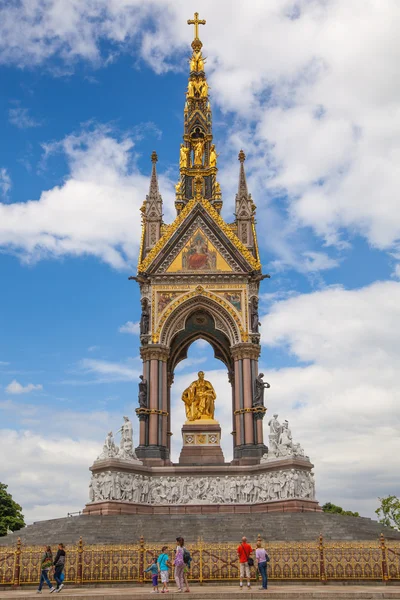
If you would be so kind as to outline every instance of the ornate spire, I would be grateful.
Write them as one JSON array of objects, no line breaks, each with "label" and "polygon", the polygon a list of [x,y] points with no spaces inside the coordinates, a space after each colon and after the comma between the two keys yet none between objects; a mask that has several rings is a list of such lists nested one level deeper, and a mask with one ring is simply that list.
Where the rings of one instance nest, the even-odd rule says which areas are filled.
[{"label": "ornate spire", "polygon": [[155,202],[155,203],[162,202],[161,196],[159,192],[158,181],[156,169],[156,164],[158,160],[157,152],[153,151],[151,155],[152,169],[151,177],[150,182],[149,193],[146,199],[147,204]]},{"label": "ornate spire", "polygon": [[246,158],[246,156],[243,150],[240,150],[238,157],[238,159],[240,162],[240,171],[239,178],[238,195],[239,197],[248,196],[248,191],[246,178],[244,166],[244,162]]},{"label": "ornate spire", "polygon": [[178,215],[190,199],[203,197],[212,203],[215,209],[219,212],[222,206],[220,186],[216,179],[218,154],[212,141],[212,114],[209,101],[209,89],[204,69],[206,61],[201,52],[202,44],[199,38],[199,25],[205,25],[207,21],[198,19],[199,15],[195,12],[194,19],[188,19],[188,24],[194,25],[194,39],[192,43],[193,53],[189,60],[190,70],[184,110],[184,129],[183,142],[180,148],[179,164],[180,168],[180,179],[176,186],[176,207]]},{"label": "ornate spire", "polygon": [[248,247],[256,251],[256,246],[254,222],[255,205],[254,204],[251,195],[248,191],[244,163],[246,156],[243,150],[240,150],[238,157],[240,163],[240,167],[238,189],[235,200],[235,212],[238,236],[241,241]]},{"label": "ornate spire", "polygon": [[154,150],[151,155],[152,169],[150,181],[149,192],[144,203],[142,208],[143,220],[143,235],[144,239],[143,250],[143,258],[161,237],[162,215],[162,198],[159,190],[156,166],[158,158],[156,153]]}]

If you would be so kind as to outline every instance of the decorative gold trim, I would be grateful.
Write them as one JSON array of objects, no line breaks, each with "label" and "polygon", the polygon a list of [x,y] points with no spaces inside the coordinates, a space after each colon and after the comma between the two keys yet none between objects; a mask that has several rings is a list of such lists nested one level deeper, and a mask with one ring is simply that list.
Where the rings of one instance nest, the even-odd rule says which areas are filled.
[{"label": "decorative gold trim", "polygon": [[141,273],[145,272],[181,224],[188,216],[197,203],[200,203],[218,226],[246,260],[251,267],[255,270],[260,270],[261,266],[259,258],[256,259],[252,254],[239,239],[229,226],[212,206],[209,201],[202,198],[194,199],[189,201],[184,208],[176,218],[172,224],[165,226],[165,232],[148,254],[146,258],[138,265],[138,272]]},{"label": "decorative gold trim", "polygon": [[234,415],[238,415],[248,413],[264,413],[267,411],[266,407],[259,406],[261,407],[256,407],[239,409],[234,411]]},{"label": "decorative gold trim", "polygon": [[241,319],[239,319],[239,314],[229,303],[210,291],[208,291],[199,284],[194,290],[181,296],[170,305],[164,312],[158,322],[157,332],[152,337],[152,341],[155,345],[158,343],[163,325],[172,312],[174,312],[175,308],[184,302],[198,295],[207,297],[211,299],[224,307],[233,318],[238,326],[243,341],[247,343],[248,337],[248,333],[244,330]]},{"label": "decorative gold trim", "polygon": [[251,224],[254,242],[254,248],[256,256],[256,260],[260,263],[260,269],[261,267],[259,252],[257,238],[255,225],[254,221],[254,217]]},{"label": "decorative gold trim", "polygon": [[168,412],[156,409],[137,408],[135,411],[137,415],[146,415],[155,414],[164,416],[168,416],[169,414]]},{"label": "decorative gold trim", "polygon": [[148,254],[146,258],[138,266],[138,272],[145,272],[150,265],[166,243],[170,238],[182,222],[191,211],[196,203],[196,199],[193,199],[187,203],[187,204],[176,218],[173,223],[165,226],[165,231],[162,237],[158,241]]}]

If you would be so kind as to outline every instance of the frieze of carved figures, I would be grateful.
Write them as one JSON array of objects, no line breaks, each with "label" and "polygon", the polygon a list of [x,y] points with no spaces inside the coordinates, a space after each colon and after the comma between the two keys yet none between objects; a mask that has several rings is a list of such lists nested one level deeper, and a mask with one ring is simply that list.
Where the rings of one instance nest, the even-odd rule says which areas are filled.
[{"label": "frieze of carved figures", "polygon": [[298,443],[294,443],[288,421],[286,420],[281,424],[278,420],[278,414],[274,414],[272,419],[268,423],[270,428],[269,439],[269,452],[263,456],[260,462],[265,463],[271,460],[275,460],[281,458],[301,457],[309,460],[309,456],[305,456],[304,448]]},{"label": "frieze of carved figures", "polygon": [[312,472],[292,468],[249,476],[207,476],[203,477],[181,476],[168,476],[150,477],[145,475],[114,471],[105,471],[93,474],[89,487],[90,502],[100,501],[115,500],[154,505],[169,504],[230,504],[234,503],[249,504],[291,499],[315,499],[315,484],[314,477]]}]

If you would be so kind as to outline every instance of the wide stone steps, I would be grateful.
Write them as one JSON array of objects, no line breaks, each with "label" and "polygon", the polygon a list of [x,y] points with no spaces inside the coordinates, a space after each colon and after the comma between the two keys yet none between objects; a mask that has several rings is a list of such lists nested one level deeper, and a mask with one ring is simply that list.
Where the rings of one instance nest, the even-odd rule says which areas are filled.
[{"label": "wide stone steps", "polygon": [[142,534],[146,540],[155,542],[166,541],[170,542],[181,534],[187,541],[197,541],[200,537],[207,542],[236,542],[244,535],[254,541],[259,533],[265,541],[307,541],[316,540],[321,533],[326,540],[376,540],[382,532],[387,539],[393,538],[400,539],[400,533],[385,527],[371,519],[322,513],[272,513],[274,514],[184,515],[132,515],[88,516],[84,515],[37,522],[13,534],[0,538],[0,545],[15,544],[18,537],[26,544],[37,544],[76,543],[81,535],[85,543],[136,543]]}]

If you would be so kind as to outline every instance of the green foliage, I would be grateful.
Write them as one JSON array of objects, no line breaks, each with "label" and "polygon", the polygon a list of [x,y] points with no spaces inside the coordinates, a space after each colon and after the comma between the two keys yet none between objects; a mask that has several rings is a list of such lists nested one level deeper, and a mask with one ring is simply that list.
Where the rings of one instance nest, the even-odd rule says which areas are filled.
[{"label": "green foliage", "polygon": [[391,495],[385,498],[379,498],[381,505],[375,512],[379,518],[379,522],[388,527],[395,529],[400,530],[400,499],[393,495]]},{"label": "green foliage", "polygon": [[323,505],[322,508],[323,511],[329,513],[345,515],[349,516],[358,517],[360,516],[358,512],[348,511],[346,511],[341,507],[328,502]]},{"label": "green foliage", "polygon": [[7,534],[7,530],[16,531],[25,526],[24,518],[22,512],[22,507],[13,500],[12,495],[7,492],[7,485],[0,482],[0,536],[3,536]]}]

